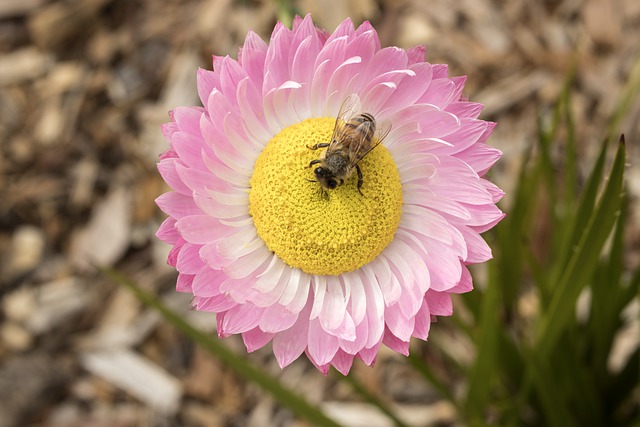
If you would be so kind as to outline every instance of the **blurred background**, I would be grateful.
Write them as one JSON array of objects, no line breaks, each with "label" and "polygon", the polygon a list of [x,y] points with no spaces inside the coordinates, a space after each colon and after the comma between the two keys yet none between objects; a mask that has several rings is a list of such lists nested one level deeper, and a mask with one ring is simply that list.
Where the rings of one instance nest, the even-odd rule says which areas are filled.
[{"label": "blurred background", "polygon": [[[494,167],[492,179],[508,193],[500,206],[508,213],[523,157],[539,137],[539,118],[551,113],[574,63],[576,67],[571,100],[579,167],[592,163],[640,49],[640,3],[636,0],[463,0],[452,2],[441,0],[301,0],[285,4],[264,0],[0,0],[0,426],[308,426],[252,384],[241,379],[162,320],[127,291],[93,270],[90,261],[119,269],[202,329],[214,333],[215,316],[188,311],[189,296],[174,292],[176,273],[165,264],[168,248],[153,236],[164,217],[153,201],[167,189],[154,167],[158,156],[167,147],[158,127],[168,120],[167,112],[178,105],[197,105],[196,68],[211,68],[211,54],[235,57],[249,29],[267,40],[281,12],[291,5],[301,14],[312,13],[315,23],[331,32],[347,16],[357,24],[369,19],[379,33],[383,46],[427,45],[427,61],[450,64],[450,75],[469,75],[464,94],[486,106],[481,118],[499,123],[489,143],[504,151],[503,159]],[[394,408],[410,426],[463,425],[454,406],[395,353],[382,351],[373,369],[356,362],[352,372],[362,385]],[[249,355],[250,359],[347,425],[373,427],[394,425],[335,375],[322,376],[303,358],[281,372],[269,349]],[[632,99],[616,133],[625,133],[628,145],[627,185],[631,195],[630,224],[625,245],[627,263],[637,265],[639,220],[637,198],[640,191],[637,144],[640,134],[640,101]],[[474,355],[466,341],[456,339],[456,324],[447,319],[432,326],[433,341],[465,365]],[[430,351],[430,343],[415,343],[415,351],[446,377],[447,368],[440,354]],[[528,244],[542,252],[547,235],[543,219]],[[614,356],[623,360],[638,342],[631,340],[631,350],[622,345]],[[243,354],[242,342],[234,337],[223,342]],[[454,395],[465,385],[449,377],[447,383]],[[478,268],[476,283],[482,283],[484,270]],[[636,299],[636,324],[629,334],[638,336]],[[521,310],[531,309],[523,296]]]}]

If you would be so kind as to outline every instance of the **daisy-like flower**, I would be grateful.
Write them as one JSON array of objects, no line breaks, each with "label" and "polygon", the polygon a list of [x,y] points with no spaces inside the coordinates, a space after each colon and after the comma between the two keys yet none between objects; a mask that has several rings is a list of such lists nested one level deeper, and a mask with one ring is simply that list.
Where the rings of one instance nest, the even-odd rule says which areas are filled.
[{"label": "daisy-like flower", "polygon": [[[158,163],[159,172],[173,190],[156,199],[160,208],[169,215],[156,235],[173,246],[167,261],[179,271],[177,291],[193,293],[193,308],[217,313],[217,328],[220,338],[240,333],[249,352],[270,344],[281,367],[285,367],[304,353],[323,374],[332,366],[346,375],[356,357],[371,366],[382,344],[407,356],[411,337],[426,340],[434,317],[452,315],[451,294],[467,292],[473,288],[467,265],[487,261],[492,253],[480,234],[497,224],[504,215],[495,205],[504,193],[482,177],[502,154],[485,143],[495,124],[478,119],[482,105],[466,101],[461,95],[465,77],[448,77],[447,66],[425,63],[425,48],[381,48],[377,33],[367,21],[356,29],[348,18],[331,35],[315,27],[310,16],[295,19],[291,30],[277,23],[268,45],[251,31],[236,59],[214,56],[213,71],[199,70],[197,76],[198,92],[204,107],[177,107],[162,131],[171,146]],[[363,176],[360,194],[356,172],[334,190],[323,190],[309,165],[325,151],[308,148],[331,141],[338,111],[346,98],[359,100],[361,113],[368,113],[378,122],[392,124],[387,137],[358,163]]]}]

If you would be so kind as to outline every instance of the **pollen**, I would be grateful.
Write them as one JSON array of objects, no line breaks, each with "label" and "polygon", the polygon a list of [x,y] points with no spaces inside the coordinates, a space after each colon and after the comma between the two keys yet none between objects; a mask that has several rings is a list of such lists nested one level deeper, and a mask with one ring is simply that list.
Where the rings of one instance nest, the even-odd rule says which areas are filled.
[{"label": "pollen", "polygon": [[343,185],[333,190],[325,190],[315,181],[310,162],[318,157],[324,149],[312,150],[306,147],[330,141],[335,123],[335,118],[312,118],[286,128],[270,140],[256,161],[250,184],[249,209],[259,236],[270,250],[291,267],[299,268],[305,272],[316,275],[338,275],[360,268],[375,259],[392,240],[399,223],[402,211],[402,190],[398,170],[388,150],[381,143],[359,162],[363,176],[362,195],[357,190],[357,173],[353,174]]}]

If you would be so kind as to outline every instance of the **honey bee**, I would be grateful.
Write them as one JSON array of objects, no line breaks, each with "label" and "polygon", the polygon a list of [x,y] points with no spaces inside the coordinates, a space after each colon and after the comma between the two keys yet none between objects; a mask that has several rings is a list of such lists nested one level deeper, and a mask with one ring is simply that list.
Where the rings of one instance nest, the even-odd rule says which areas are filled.
[{"label": "honey bee", "polygon": [[358,95],[353,94],[344,101],[337,116],[331,142],[327,143],[320,143],[306,147],[312,150],[327,148],[317,159],[310,161],[308,168],[318,165],[313,171],[316,179],[311,181],[318,181],[324,189],[332,190],[342,185],[356,170],[358,178],[357,187],[358,191],[362,196],[363,175],[358,163],[370,152],[384,140],[391,128],[391,124],[386,122],[378,126],[374,117],[368,113],[360,113],[360,103]]}]

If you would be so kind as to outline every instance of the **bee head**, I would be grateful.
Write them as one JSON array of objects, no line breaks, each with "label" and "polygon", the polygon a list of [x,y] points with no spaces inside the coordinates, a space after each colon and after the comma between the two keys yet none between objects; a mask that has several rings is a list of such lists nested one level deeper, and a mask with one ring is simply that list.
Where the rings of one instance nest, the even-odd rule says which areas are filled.
[{"label": "bee head", "polygon": [[326,168],[320,166],[314,169],[314,174],[319,182],[327,189],[335,189],[338,185],[338,181],[334,178],[332,173]]}]

